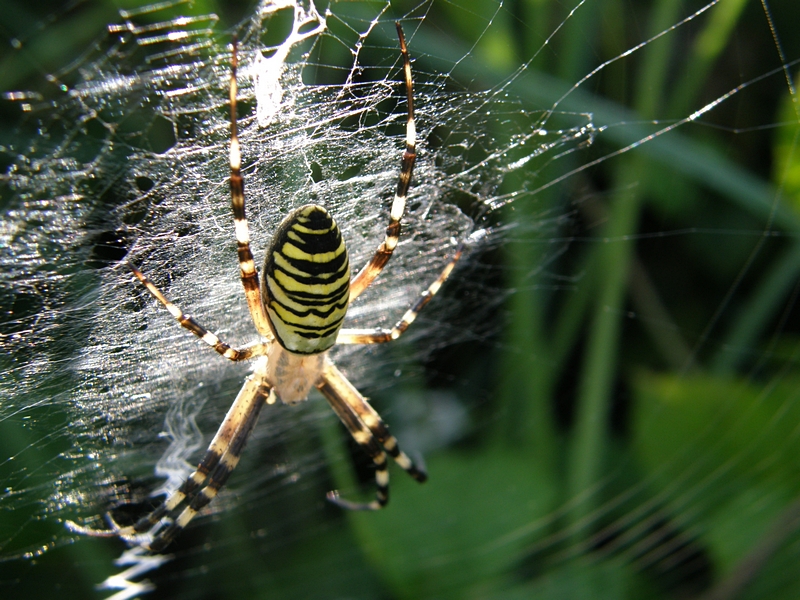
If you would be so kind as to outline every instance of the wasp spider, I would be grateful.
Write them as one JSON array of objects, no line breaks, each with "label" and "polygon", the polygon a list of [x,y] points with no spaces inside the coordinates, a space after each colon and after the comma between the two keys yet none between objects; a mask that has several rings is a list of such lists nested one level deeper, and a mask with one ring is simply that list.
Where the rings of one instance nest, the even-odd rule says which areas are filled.
[{"label": "wasp spider", "polygon": [[323,206],[307,205],[296,209],[282,221],[267,252],[260,284],[249,242],[237,126],[237,47],[234,41],[230,85],[230,184],[240,272],[250,314],[262,341],[240,349],[232,348],[167,299],[157,287],[132,265],[133,274],[179,323],[225,358],[234,361],[254,359],[253,373],[246,380],[195,471],[161,506],[129,527],[120,527],[109,518],[112,530],[92,532],[96,535],[118,536],[156,553],[166,547],[219,492],[238,462],[242,450],[264,405],[280,401],[291,405],[305,400],[312,388],[318,388],[355,440],[375,462],[376,499],[363,505],[340,498],[334,490],[327,499],[346,509],[377,510],[388,503],[388,475],[386,454],[417,481],[424,482],[428,476],[404,454],[378,414],[330,360],[327,351],[335,344],[369,344],[389,342],[401,336],[446,280],[461,255],[461,246],[441,273],[392,329],[341,329],[348,306],[373,282],[387,263],[397,245],[416,154],[411,66],[403,32],[398,22],[397,29],[403,64],[407,103],[406,146],[385,237],[373,257],[355,277],[351,278],[348,254],[338,226]]}]

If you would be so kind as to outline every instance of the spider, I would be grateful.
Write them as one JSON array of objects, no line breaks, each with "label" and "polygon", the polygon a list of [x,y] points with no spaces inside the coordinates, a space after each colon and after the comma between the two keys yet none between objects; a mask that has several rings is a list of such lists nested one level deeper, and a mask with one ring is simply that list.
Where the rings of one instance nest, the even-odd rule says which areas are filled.
[{"label": "spider", "polygon": [[334,344],[377,344],[399,339],[446,280],[463,252],[463,243],[434,282],[423,293],[392,329],[341,329],[347,308],[377,277],[388,262],[397,244],[416,156],[416,140],[410,59],[401,25],[396,23],[403,66],[407,103],[406,137],[400,172],[384,239],[370,261],[351,279],[348,254],[338,226],[324,207],[309,204],[292,211],[279,226],[265,257],[260,284],[249,242],[237,125],[237,43],[234,38],[230,80],[230,187],[241,278],[249,311],[261,341],[242,348],[231,347],[176,306],[135,266],[130,265],[134,275],[180,324],[226,359],[237,361],[254,359],[253,368],[194,472],[159,507],[130,526],[121,527],[109,516],[110,530],[91,532],[95,535],[116,536],[156,553],[164,549],[215,496],[233,471],[264,404],[273,404],[279,399],[289,405],[304,401],[313,387],[320,391],[356,442],[369,454],[375,466],[376,498],[369,503],[355,503],[339,497],[336,491],[328,492],[328,500],[343,508],[354,510],[378,510],[388,503],[387,454],[414,479],[423,483],[428,477],[400,448],[379,415],[327,356]]}]

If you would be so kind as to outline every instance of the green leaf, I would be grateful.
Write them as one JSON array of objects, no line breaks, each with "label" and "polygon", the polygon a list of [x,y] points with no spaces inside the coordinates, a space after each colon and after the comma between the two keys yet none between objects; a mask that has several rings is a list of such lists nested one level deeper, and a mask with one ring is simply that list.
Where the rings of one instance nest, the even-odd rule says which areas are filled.
[{"label": "green leaf", "polygon": [[697,535],[714,558],[719,574],[735,572],[761,542],[775,536],[775,526],[800,490],[800,438],[797,434],[797,424],[800,420],[800,405],[797,401],[800,384],[796,375],[764,382],[699,375],[687,377],[647,373],[633,379],[635,401],[633,450],[655,492],[657,501],[679,518],[683,528]]},{"label": "green leaf", "polygon": [[536,537],[546,535],[547,516],[554,508],[556,493],[553,478],[540,467],[533,456],[495,447],[487,452],[472,454],[451,452],[434,457],[429,464],[430,481],[421,487],[402,474],[392,479],[393,501],[387,509],[378,513],[353,513],[349,514],[366,556],[401,598],[463,598],[468,592],[495,586],[506,577],[522,557],[524,549]]}]

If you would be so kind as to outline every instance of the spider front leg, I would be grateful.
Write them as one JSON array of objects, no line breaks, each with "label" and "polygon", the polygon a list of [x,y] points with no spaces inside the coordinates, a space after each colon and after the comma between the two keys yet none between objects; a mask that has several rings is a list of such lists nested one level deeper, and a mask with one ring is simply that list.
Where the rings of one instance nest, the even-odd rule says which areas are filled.
[{"label": "spider front leg", "polygon": [[416,155],[416,134],[413,103],[413,86],[410,59],[401,25],[397,21],[396,26],[403,60],[408,112],[406,130],[406,147],[402,158],[401,169],[390,213],[390,221],[385,233],[385,238],[370,261],[353,279],[350,286],[350,302],[360,295],[380,273],[391,257],[398,242],[401,228],[400,222],[405,211],[406,199],[412,176]]},{"label": "spider front leg", "polygon": [[238,44],[234,36],[233,44],[229,93],[231,138],[229,155],[231,202],[234,219],[238,258],[240,267],[240,277],[244,288],[249,311],[255,326],[260,335],[269,340],[273,338],[267,314],[262,300],[258,276],[250,246],[249,231],[245,208],[244,182],[241,173],[241,151],[237,128],[237,88]]},{"label": "spider front leg", "polygon": [[336,367],[328,361],[324,369],[317,387],[326,398],[336,414],[347,428],[353,438],[367,453],[375,463],[376,499],[369,503],[362,504],[341,499],[336,492],[329,492],[328,499],[341,507],[352,510],[377,510],[388,504],[389,492],[389,476],[387,468],[386,453],[390,455],[398,465],[419,482],[427,481],[427,474],[413,463],[411,459],[399,448],[396,438],[390,434],[388,428],[378,414],[358,391]]}]

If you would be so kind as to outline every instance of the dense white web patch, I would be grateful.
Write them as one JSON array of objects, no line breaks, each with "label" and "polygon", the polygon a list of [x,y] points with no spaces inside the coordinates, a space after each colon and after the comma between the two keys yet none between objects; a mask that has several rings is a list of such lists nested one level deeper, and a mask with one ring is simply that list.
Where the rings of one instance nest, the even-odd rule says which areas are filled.
[{"label": "dense white web patch", "polygon": [[291,31],[285,40],[274,49],[272,55],[265,59],[261,51],[256,51],[252,75],[256,105],[256,115],[259,126],[264,127],[270,125],[280,112],[283,95],[283,84],[281,80],[289,53],[297,45],[304,41],[321,35],[325,28],[325,19],[317,10],[313,2],[309,2],[307,9],[298,2],[286,1],[264,4],[261,9],[261,19],[266,20],[274,13],[288,8],[294,11]]}]

